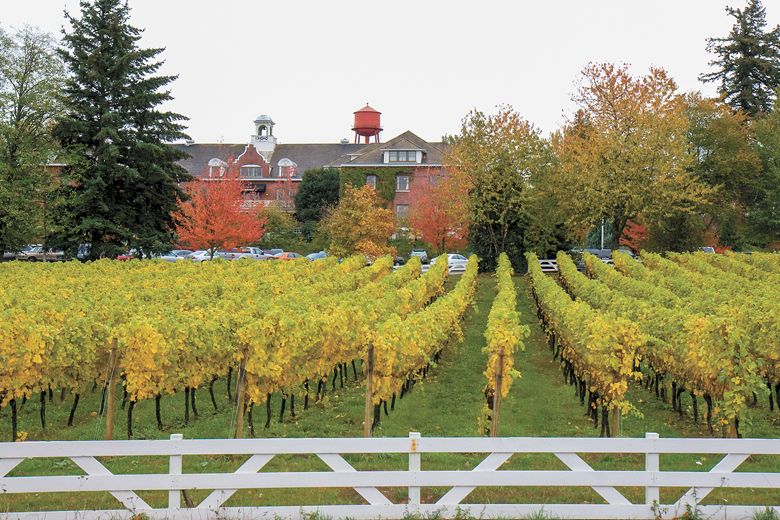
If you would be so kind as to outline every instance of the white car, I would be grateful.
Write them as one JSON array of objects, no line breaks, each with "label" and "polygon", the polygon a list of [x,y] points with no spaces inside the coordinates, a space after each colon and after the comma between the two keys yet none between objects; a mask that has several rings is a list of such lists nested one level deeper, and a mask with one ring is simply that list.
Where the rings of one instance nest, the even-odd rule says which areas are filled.
[{"label": "white car", "polygon": [[239,247],[225,253],[227,259],[234,260],[244,259],[261,260],[267,260],[273,257],[265,253],[262,249],[255,247]]},{"label": "white car", "polygon": [[189,250],[173,250],[162,254],[156,257],[164,261],[171,262],[177,262],[182,260],[189,259],[193,252]]},{"label": "white car", "polygon": [[[196,263],[200,263],[206,261],[208,261],[212,259],[210,254],[208,250],[199,250],[192,253],[188,258],[190,260]],[[225,252],[221,251],[214,252],[213,258],[225,258]]]},{"label": "white car", "polygon": [[[447,254],[447,258],[448,266],[450,272],[461,272],[465,271],[468,260],[465,256],[458,254]],[[431,260],[431,264],[435,264],[438,258],[438,257]]]}]

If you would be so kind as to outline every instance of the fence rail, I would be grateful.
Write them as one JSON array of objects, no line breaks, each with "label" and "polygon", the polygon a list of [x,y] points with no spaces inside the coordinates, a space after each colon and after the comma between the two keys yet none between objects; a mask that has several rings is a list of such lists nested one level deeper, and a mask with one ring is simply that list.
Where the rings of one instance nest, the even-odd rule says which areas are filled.
[{"label": "fence rail", "polygon": [[[578,519],[674,518],[685,512],[687,506],[697,508],[702,515],[728,519],[748,518],[764,508],[753,505],[699,505],[716,488],[767,488],[780,490],[780,463],[775,472],[735,472],[751,455],[780,456],[780,439],[662,439],[652,432],[641,438],[425,438],[414,432],[407,438],[185,440],[174,434],[170,440],[140,441],[95,441],[0,443],[0,497],[7,500],[17,494],[108,492],[124,507],[120,510],[27,512],[3,510],[0,517],[12,519],[48,519],[128,518],[143,513],[152,518],[301,518],[314,511],[336,518],[402,518],[409,513],[455,515],[459,510],[477,517],[520,518],[543,510],[550,515]],[[231,507],[224,505],[240,489],[354,488],[364,503],[311,506],[259,506]],[[463,503],[477,487],[551,487],[592,488],[604,502],[600,504],[483,504]],[[122,457],[164,456],[169,458],[168,473],[144,474],[113,474],[96,457]],[[247,460],[233,473],[183,473],[183,457],[206,455],[248,456]],[[10,475],[26,459],[69,458],[84,472],[78,475],[34,476]],[[660,456],[668,454],[724,454],[723,459],[709,471],[660,471]],[[422,455],[446,453],[486,453],[486,457],[471,470],[422,470]],[[579,454],[643,454],[645,469],[631,471],[595,470]],[[357,470],[342,456],[358,454],[400,454],[408,456],[408,468],[403,470]],[[314,455],[327,465],[331,471],[260,471],[277,455]],[[503,470],[499,469],[515,454],[554,454],[569,470]],[[136,491],[168,491],[167,507],[152,508]],[[194,507],[182,507],[182,491],[203,490],[212,491]],[[421,503],[421,488],[451,488],[432,503]],[[644,502],[632,503],[617,487],[644,487]],[[685,488],[674,503],[660,504],[660,488]],[[405,501],[395,504],[381,488],[407,488]],[[780,515],[780,505],[773,508]]]}]

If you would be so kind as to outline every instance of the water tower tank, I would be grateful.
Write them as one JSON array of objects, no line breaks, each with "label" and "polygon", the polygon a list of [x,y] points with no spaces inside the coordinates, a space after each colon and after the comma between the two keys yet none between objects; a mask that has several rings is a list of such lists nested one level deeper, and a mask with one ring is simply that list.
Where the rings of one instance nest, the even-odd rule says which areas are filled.
[{"label": "water tower tank", "polygon": [[354,112],[354,126],[352,129],[355,133],[355,142],[358,143],[361,136],[365,138],[365,143],[369,143],[371,137],[375,137],[375,142],[379,143],[379,134],[382,130],[381,125],[381,112],[375,110],[368,105]]}]

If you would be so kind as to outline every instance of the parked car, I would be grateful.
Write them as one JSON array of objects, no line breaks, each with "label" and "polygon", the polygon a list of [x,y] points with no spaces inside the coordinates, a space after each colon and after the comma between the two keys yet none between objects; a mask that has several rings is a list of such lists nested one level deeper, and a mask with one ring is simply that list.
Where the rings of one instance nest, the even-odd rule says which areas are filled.
[{"label": "parked car", "polygon": [[194,262],[199,263],[210,260],[219,258],[226,259],[227,253],[223,251],[218,251],[214,252],[213,258],[208,250],[201,250],[193,252],[188,259]]},{"label": "parked car", "polygon": [[193,252],[189,250],[174,250],[162,254],[156,257],[164,261],[171,262],[176,262],[184,260],[189,259]]},{"label": "parked car", "polygon": [[319,251],[321,252],[312,253],[308,255],[306,255],[306,259],[310,260],[311,261],[323,259],[327,257],[328,256],[326,252],[324,251]]},{"label": "parked car", "polygon": [[3,253],[2,258],[3,261],[8,261],[18,259],[20,254],[29,251],[34,247],[41,246],[39,245],[25,245],[21,249],[13,251],[7,251]]},{"label": "parked car", "polygon": [[[468,262],[468,258],[460,254],[447,254],[448,269],[453,270],[464,270]],[[435,264],[438,258],[438,257],[431,260],[431,265]]]},{"label": "parked car", "polygon": [[426,249],[412,249],[410,254],[410,258],[411,257],[415,256],[419,258],[423,264],[429,264],[429,260]]},{"label": "parked car", "polygon": [[37,261],[60,261],[64,260],[64,250],[46,249],[42,246],[38,245],[31,248],[27,251],[20,252],[17,256],[17,260],[34,262]]},{"label": "parked car", "polygon": [[700,247],[699,250],[705,253],[712,254],[716,253],[714,247],[708,246],[703,246],[705,247]]},{"label": "parked car", "polygon": [[271,258],[271,255],[266,254],[262,249],[255,247],[239,247],[226,252],[226,258],[232,260],[246,259],[259,260],[266,260]]},{"label": "parked car", "polygon": [[267,255],[274,256],[275,256],[284,252],[284,251],[285,250],[276,248],[277,249],[266,249],[262,251]]},{"label": "parked car", "polygon": [[284,252],[274,256],[275,259],[282,260],[287,260],[300,259],[304,257],[298,253],[292,252]]}]

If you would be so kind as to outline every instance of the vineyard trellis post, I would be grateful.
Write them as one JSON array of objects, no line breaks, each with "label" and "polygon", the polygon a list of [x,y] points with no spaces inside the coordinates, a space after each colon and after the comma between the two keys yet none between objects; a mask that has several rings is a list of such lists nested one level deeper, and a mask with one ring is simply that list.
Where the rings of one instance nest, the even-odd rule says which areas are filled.
[{"label": "vineyard trellis post", "polygon": [[246,377],[245,360],[242,360],[238,370],[236,394],[236,413],[235,436],[238,439],[243,438],[243,432],[245,408],[246,389],[246,385],[245,381]]},{"label": "vineyard trellis post", "polygon": [[497,362],[493,401],[493,407],[491,421],[491,437],[495,437],[498,435],[501,398],[501,391],[503,384],[504,351],[504,350],[502,345],[497,358]]},{"label": "vineyard trellis post", "polygon": [[111,350],[109,354],[108,381],[106,409],[106,423],[105,440],[113,440],[114,419],[115,411],[116,370],[117,360],[116,362],[118,343],[117,338],[113,338]]},{"label": "vineyard trellis post", "polygon": [[373,411],[373,401],[372,397],[373,389],[374,353],[374,346],[370,342],[367,349],[366,364],[366,391],[364,417],[364,437],[372,437]]}]

